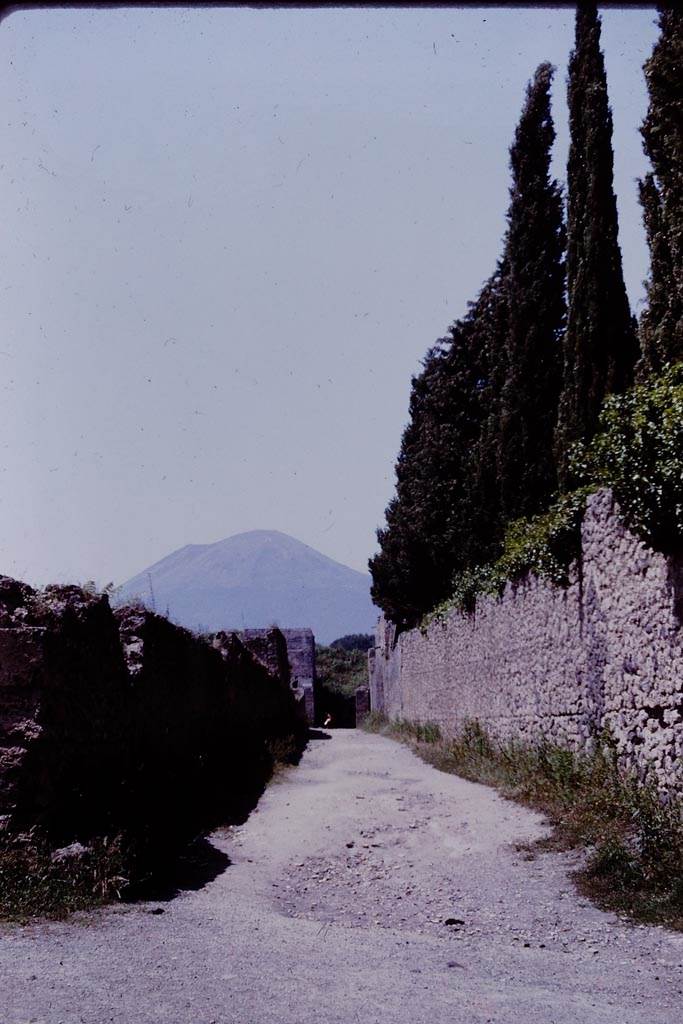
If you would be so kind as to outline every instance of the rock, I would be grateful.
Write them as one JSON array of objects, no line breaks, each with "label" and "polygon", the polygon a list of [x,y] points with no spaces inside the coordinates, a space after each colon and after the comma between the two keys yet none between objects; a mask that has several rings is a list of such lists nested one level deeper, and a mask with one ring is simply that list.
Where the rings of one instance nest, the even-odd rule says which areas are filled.
[{"label": "rock", "polygon": [[85,860],[91,854],[92,850],[78,842],[74,842],[69,845],[55,850],[51,853],[51,860],[53,864],[60,864],[71,861]]}]

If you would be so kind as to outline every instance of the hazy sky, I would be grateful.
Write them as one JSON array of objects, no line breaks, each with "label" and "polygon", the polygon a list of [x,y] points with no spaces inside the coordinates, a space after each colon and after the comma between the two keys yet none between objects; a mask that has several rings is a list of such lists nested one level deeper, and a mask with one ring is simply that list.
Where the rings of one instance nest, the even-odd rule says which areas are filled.
[{"label": "hazy sky", "polygon": [[[0,352],[0,571],[39,583],[55,579],[121,581],[182,544],[210,542],[252,527],[282,529],[352,567],[364,568],[393,486],[393,465],[406,415],[410,380],[427,348],[463,312],[499,256],[508,196],[507,154],[529,76],[543,59],[558,65],[553,107],[558,129],[556,174],[563,178],[566,155],[565,74],[573,32],[572,10],[524,10],[99,10],[14,13],[0,25],[2,301]],[[657,36],[654,10],[605,11],[603,37],[615,123],[616,176],[626,277],[633,303],[641,302],[647,260],[634,181],[646,167],[637,130],[647,103],[641,67]]]}]

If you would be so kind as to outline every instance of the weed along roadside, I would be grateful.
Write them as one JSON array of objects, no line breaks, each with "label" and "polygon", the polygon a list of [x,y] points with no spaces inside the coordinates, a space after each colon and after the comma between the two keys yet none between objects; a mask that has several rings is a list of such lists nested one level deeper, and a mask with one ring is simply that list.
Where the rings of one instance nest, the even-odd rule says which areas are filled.
[{"label": "weed along roadside", "polygon": [[683,809],[676,795],[666,799],[651,785],[644,784],[634,773],[620,767],[615,745],[608,734],[597,738],[593,752],[575,752],[549,743],[495,742],[476,721],[467,722],[458,736],[445,740],[438,725],[389,719],[375,713],[366,718],[363,728],[406,742],[423,760],[439,770],[494,787],[507,797],[545,813],[553,827],[552,836],[528,847],[531,855],[535,849],[586,848],[587,861],[574,877],[579,890],[604,908],[627,914],[632,920],[664,924],[683,932]]}]

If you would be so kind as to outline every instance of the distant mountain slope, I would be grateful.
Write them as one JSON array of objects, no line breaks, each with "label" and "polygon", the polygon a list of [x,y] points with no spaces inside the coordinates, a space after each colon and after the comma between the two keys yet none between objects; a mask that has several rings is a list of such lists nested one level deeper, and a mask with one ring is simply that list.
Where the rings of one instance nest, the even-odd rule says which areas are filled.
[{"label": "distant mountain slope", "polygon": [[135,598],[191,628],[209,630],[267,626],[275,623],[283,627],[311,626],[318,642],[327,643],[344,634],[372,632],[378,614],[370,599],[370,577],[338,563],[292,537],[277,531],[253,530],[207,545],[188,545],[174,552],[122,585],[117,592],[117,603]]}]

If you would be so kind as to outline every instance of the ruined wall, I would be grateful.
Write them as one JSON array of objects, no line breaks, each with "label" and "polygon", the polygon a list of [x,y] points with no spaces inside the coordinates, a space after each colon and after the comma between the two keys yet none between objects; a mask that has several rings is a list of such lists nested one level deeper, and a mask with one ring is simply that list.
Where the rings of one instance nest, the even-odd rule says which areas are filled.
[{"label": "ruined wall", "polygon": [[[195,833],[239,813],[265,783],[271,767],[273,745],[285,740],[294,748],[304,746],[306,731],[305,717],[285,679],[272,672],[233,635],[203,639],[140,606],[112,610],[106,596],[89,594],[77,587],[49,587],[40,592],[0,576],[0,825],[17,832],[36,825],[56,838],[126,830],[160,839]],[[269,631],[263,644],[279,654],[283,674],[288,672],[284,638],[276,631]]]},{"label": "ruined wall", "polygon": [[[284,637],[289,668],[289,682],[303,704],[308,723],[313,724],[315,720],[315,698],[314,687],[316,675],[315,662],[315,639],[311,628],[284,628],[276,631]],[[250,648],[263,663],[271,666],[275,672],[275,666],[273,652],[268,651],[264,645],[265,638],[272,631],[254,628],[241,631],[239,635],[246,646]]]},{"label": "ruined wall", "polygon": [[456,733],[466,719],[479,719],[496,738],[544,738],[576,748],[586,745],[600,728],[610,727],[624,761],[668,788],[683,788],[683,632],[681,628],[681,564],[651,550],[622,525],[610,492],[604,490],[590,497],[582,529],[582,560],[573,568],[571,585],[565,590],[534,577],[507,587],[501,599],[480,598],[471,616],[453,610],[444,621],[435,621],[423,632],[415,629],[396,638],[392,625],[380,620],[375,647],[369,658],[372,709],[397,717],[438,723],[446,735]]}]

